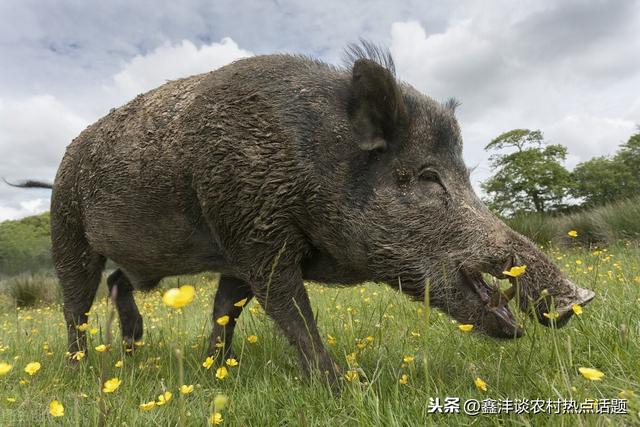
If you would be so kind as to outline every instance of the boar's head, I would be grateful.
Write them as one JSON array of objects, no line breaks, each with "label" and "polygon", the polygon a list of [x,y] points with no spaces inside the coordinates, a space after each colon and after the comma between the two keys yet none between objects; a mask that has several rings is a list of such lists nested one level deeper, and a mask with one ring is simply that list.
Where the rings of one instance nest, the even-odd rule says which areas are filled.
[{"label": "boar's head", "polygon": [[[409,85],[396,81],[392,68],[372,59],[359,58],[352,63],[348,115],[355,140],[364,159],[352,166],[355,183],[351,194],[357,199],[357,213],[352,213],[350,246],[359,245],[368,275],[376,280],[384,281],[417,299],[424,299],[428,285],[430,302],[460,322],[473,324],[475,329],[496,337],[518,337],[523,333],[507,303],[516,296],[519,308],[535,317],[544,325],[563,326],[572,314],[572,305],[588,303],[595,293],[572,284],[545,254],[526,238],[512,230],[486,208],[474,192],[470,180],[470,172],[463,161],[460,129],[454,115],[455,103],[441,104],[423,95]],[[525,273],[510,280],[513,287],[501,291],[493,279],[507,279],[503,272],[518,265],[526,265]]]}]

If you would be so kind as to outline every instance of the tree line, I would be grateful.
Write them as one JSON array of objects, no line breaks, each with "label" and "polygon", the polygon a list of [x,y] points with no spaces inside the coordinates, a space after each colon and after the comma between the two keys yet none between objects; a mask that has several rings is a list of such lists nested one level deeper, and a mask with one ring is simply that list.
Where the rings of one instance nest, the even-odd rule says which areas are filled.
[{"label": "tree line", "polygon": [[567,155],[567,148],[560,144],[548,144],[540,130],[516,129],[504,133],[494,139],[484,148],[493,153],[489,159],[493,175],[480,185],[485,193],[484,202],[494,211],[504,216],[511,216],[522,213],[533,212],[564,212],[587,207],[594,207],[640,194],[640,126],[638,131],[611,156],[596,157],[578,164],[571,172],[563,164]]}]

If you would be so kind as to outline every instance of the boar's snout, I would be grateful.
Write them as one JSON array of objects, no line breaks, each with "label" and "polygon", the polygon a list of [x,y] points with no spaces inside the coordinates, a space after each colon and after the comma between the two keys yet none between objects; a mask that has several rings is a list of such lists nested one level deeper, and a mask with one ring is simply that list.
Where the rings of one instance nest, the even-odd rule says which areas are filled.
[{"label": "boar's snout", "polygon": [[550,298],[546,296],[541,300],[542,304],[535,309],[536,316],[539,322],[545,326],[550,327],[564,327],[574,313],[573,306],[578,305],[583,306],[589,303],[595,297],[595,293],[591,290],[579,287],[564,277],[562,280],[567,290],[567,294],[554,298]]}]

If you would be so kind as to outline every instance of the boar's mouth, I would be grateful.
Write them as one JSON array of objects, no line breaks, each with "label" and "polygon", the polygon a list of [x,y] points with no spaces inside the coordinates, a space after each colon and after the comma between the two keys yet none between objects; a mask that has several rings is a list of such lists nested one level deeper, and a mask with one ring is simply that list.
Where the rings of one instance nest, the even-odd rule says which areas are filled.
[{"label": "boar's mouth", "polygon": [[505,291],[501,290],[495,281],[491,286],[485,281],[482,275],[479,271],[471,271],[462,269],[462,277],[464,285],[473,292],[482,303],[482,308],[478,318],[476,318],[478,329],[486,333],[491,336],[501,338],[516,338],[520,337],[524,334],[524,330],[518,325],[516,319],[508,305],[509,301],[515,296],[515,288],[511,287]]}]

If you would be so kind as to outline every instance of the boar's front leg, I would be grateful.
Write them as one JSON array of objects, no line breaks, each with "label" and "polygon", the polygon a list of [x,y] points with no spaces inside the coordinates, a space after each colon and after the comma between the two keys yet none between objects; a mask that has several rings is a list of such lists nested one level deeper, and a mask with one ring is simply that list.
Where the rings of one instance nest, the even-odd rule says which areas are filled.
[{"label": "boar's front leg", "polygon": [[[219,281],[218,289],[215,296],[213,311],[213,331],[211,337],[208,354],[216,357],[219,364],[223,364],[226,359],[234,356],[232,348],[232,340],[237,318],[240,316],[244,307],[253,296],[250,286],[245,282],[241,280],[230,276],[222,275]],[[229,316],[228,323],[221,325],[216,321],[224,316]]]},{"label": "boar's front leg", "polygon": [[268,315],[273,319],[283,332],[290,344],[297,348],[304,373],[308,375],[315,369],[328,379],[329,383],[335,386],[339,377],[340,369],[333,361],[325,347],[319,334],[310,303],[303,281],[301,271],[297,269],[293,271],[275,271],[270,280],[266,280],[258,285],[254,284],[253,291]]}]

